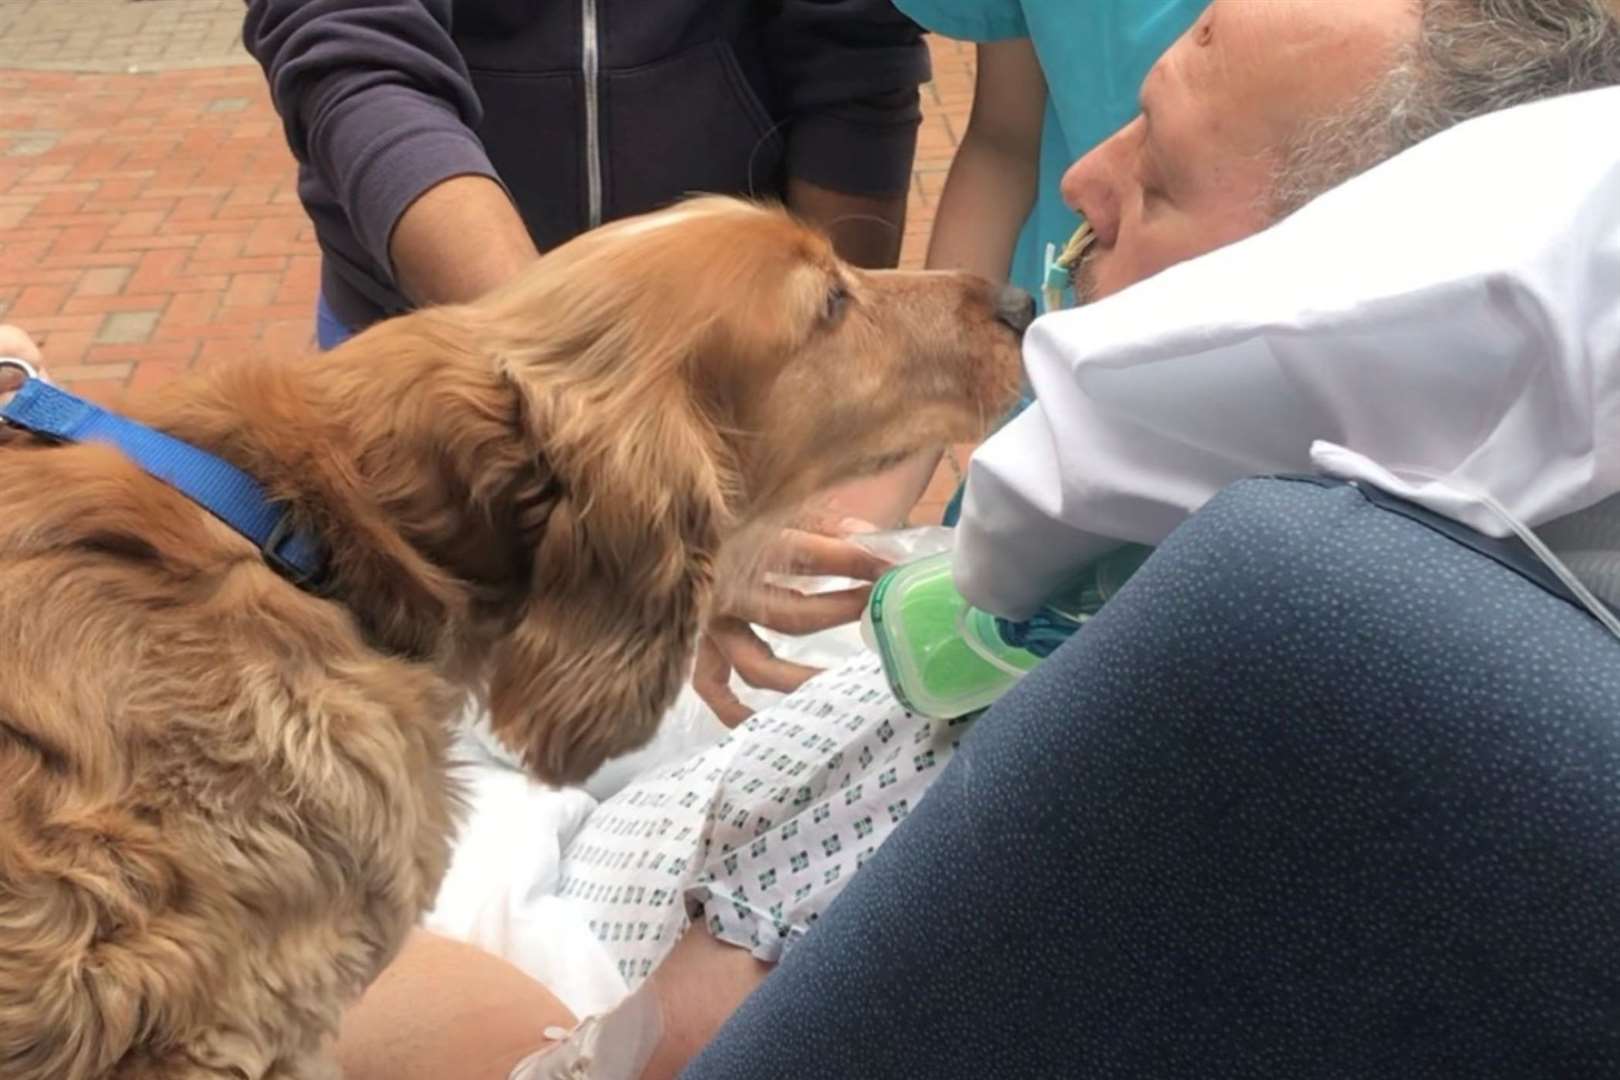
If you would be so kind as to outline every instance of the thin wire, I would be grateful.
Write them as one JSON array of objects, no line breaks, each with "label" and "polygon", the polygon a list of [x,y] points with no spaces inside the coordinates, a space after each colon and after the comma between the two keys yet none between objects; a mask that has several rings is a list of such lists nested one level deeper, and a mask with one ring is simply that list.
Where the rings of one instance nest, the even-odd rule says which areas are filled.
[{"label": "thin wire", "polygon": [[1620,619],[1592,593],[1573,571],[1532,530],[1513,515],[1488,491],[1457,482],[1453,479],[1414,468],[1404,467],[1391,472],[1406,474],[1446,485],[1476,499],[1497,515],[1554,574],[1612,635],[1620,640]]}]

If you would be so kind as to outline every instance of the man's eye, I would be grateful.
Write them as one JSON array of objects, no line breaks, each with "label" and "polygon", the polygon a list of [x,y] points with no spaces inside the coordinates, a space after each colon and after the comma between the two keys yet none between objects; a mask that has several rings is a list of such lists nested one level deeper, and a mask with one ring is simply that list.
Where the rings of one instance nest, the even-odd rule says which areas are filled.
[{"label": "man's eye", "polygon": [[847,305],[849,294],[843,286],[839,284],[832,287],[827,294],[825,310],[825,317],[830,322],[835,322],[841,317]]}]

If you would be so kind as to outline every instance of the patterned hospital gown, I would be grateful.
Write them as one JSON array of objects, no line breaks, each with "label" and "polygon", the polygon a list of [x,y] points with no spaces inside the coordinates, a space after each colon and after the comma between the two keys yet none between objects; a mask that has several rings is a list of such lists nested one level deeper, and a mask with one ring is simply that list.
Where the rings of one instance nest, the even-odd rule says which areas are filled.
[{"label": "patterned hospital gown", "polygon": [[913,808],[954,751],[972,717],[943,722],[911,713],[897,705],[876,656],[864,655],[805,684],[800,690],[750,718],[712,748],[641,777],[595,810],[564,853],[559,894],[583,907],[589,924],[632,989],[654,969],[693,918],[702,918],[713,935],[774,963],[805,932],[864,862]]}]

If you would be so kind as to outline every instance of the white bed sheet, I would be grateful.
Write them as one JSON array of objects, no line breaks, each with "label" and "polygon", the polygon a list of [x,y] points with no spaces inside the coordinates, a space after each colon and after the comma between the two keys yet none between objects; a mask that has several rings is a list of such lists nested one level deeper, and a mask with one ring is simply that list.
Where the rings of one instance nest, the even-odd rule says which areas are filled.
[{"label": "white bed sheet", "polygon": [[[578,1017],[610,1010],[627,992],[623,979],[586,924],[581,910],[557,894],[562,853],[593,809],[645,771],[688,756],[720,740],[728,731],[687,685],[648,746],[607,764],[580,788],[556,789],[530,779],[474,712],[466,714],[457,747],[457,775],[467,787],[471,807],[457,838],[451,865],[433,908],[422,921],[425,929],[481,947],[507,960],[549,988]],[[851,625],[793,639],[756,628],[780,657],[819,668],[835,668],[865,649],[858,626]],[[903,560],[947,549],[950,530],[923,528],[872,535],[863,542],[888,559]],[[739,697],[756,710],[766,708],[783,696],[733,682]],[[849,587],[853,581],[830,579],[790,583],[808,591]]]},{"label": "white bed sheet", "polygon": [[457,774],[467,789],[470,807],[455,844],[452,861],[433,908],[422,921],[426,930],[473,944],[508,960],[552,991],[578,1017],[611,1008],[626,990],[617,971],[569,905],[554,898],[563,850],[598,802],[582,789],[558,789],[539,784],[495,755],[469,729],[459,741]]}]

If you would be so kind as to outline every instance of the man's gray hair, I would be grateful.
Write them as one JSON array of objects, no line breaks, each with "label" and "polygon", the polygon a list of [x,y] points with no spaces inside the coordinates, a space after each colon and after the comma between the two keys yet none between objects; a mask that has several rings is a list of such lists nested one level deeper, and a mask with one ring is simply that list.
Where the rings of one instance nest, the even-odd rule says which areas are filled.
[{"label": "man's gray hair", "polygon": [[1284,154],[1268,206],[1278,220],[1322,193],[1427,138],[1475,117],[1541,99],[1620,84],[1620,0],[1422,0],[1422,26],[1418,40],[1401,53],[1389,77],[1344,112],[1311,125]]}]

